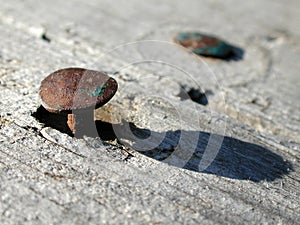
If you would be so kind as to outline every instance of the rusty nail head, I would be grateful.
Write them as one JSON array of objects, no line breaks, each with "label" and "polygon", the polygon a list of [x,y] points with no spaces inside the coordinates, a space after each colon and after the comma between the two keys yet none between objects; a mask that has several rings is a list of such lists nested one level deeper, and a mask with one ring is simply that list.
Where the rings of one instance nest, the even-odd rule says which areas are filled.
[{"label": "rusty nail head", "polygon": [[232,47],[231,45],[216,37],[211,35],[199,33],[197,32],[184,32],[182,33],[178,33],[174,38],[174,42],[186,48],[191,50],[193,53],[204,56],[207,56],[219,58],[225,58],[231,54],[232,52]]},{"label": "rusty nail head", "polygon": [[79,68],[66,68],[53,72],[42,81],[39,92],[42,102],[42,106],[48,111],[54,113],[64,114],[68,115],[68,125],[72,132],[75,133],[76,127],[74,112],[83,112],[87,114],[93,115],[94,109],[101,107],[109,101],[113,97],[117,90],[118,86],[116,80],[99,71],[90,70]]}]

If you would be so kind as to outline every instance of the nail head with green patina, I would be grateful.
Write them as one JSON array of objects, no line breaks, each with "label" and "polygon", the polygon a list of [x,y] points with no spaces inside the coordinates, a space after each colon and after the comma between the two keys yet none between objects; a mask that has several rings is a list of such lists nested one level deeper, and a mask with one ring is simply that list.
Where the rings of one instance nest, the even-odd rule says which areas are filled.
[{"label": "nail head with green patina", "polygon": [[178,33],[174,38],[174,42],[186,48],[191,50],[194,53],[198,55],[214,57],[219,58],[225,58],[229,56],[232,52],[233,50],[231,45],[220,39],[214,36],[197,32],[184,32],[182,33]]},{"label": "nail head with green patina", "polygon": [[[86,119],[89,116],[93,123],[93,111],[107,103],[115,94],[118,88],[116,80],[101,72],[97,71],[80,68],[65,68],[52,73],[43,80],[40,87],[39,94],[42,101],[42,106],[48,111],[52,113],[68,114],[68,125],[71,131],[75,133],[78,121],[75,122],[75,117],[74,112],[84,111]],[[84,121],[80,122],[84,124]]]}]

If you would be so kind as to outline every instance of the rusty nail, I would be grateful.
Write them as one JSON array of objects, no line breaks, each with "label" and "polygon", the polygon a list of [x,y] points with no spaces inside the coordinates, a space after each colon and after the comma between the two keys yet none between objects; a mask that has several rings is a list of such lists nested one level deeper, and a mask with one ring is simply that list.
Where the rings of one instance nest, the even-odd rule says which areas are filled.
[{"label": "rusty nail", "polygon": [[186,48],[191,50],[193,53],[204,56],[207,56],[219,58],[225,58],[229,56],[232,52],[233,50],[231,45],[220,39],[216,37],[210,35],[198,33],[199,32],[185,32],[181,33],[178,33],[174,38],[174,42]]},{"label": "rusty nail", "polygon": [[77,134],[82,135],[88,133],[90,129],[95,129],[94,110],[104,105],[113,97],[117,90],[118,86],[116,80],[99,71],[90,70],[79,68],[65,68],[52,73],[43,80],[40,87],[39,94],[42,101],[42,105],[47,111],[61,115],[65,115],[67,118],[67,124],[74,135]]}]

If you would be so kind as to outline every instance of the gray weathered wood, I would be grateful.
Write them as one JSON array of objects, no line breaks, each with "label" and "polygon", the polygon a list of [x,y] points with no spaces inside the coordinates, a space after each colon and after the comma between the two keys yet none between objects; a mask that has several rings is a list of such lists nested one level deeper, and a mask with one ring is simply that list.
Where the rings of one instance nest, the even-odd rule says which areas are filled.
[{"label": "gray weathered wood", "polygon": [[[300,87],[299,68],[300,50],[298,1],[281,2],[255,1],[241,3],[237,1],[167,1],[83,1],[1,1],[0,18],[0,224],[155,224],[295,224],[299,223],[300,204],[299,189],[300,114],[299,107]],[[120,86],[117,94],[110,103],[96,112],[96,118],[113,124],[114,132],[119,141],[113,140],[103,141],[98,137],[73,138],[37,120],[37,110],[40,105],[38,91],[41,80],[50,73],[58,69],[73,66],[102,70],[115,78]],[[196,57],[170,42],[173,35],[182,30],[194,30],[211,33],[221,37],[236,45],[237,57],[227,61]],[[206,92],[209,104],[203,105],[193,102],[186,93],[192,88]],[[113,133],[99,122],[101,136]],[[206,167],[212,156],[213,161]]]}]

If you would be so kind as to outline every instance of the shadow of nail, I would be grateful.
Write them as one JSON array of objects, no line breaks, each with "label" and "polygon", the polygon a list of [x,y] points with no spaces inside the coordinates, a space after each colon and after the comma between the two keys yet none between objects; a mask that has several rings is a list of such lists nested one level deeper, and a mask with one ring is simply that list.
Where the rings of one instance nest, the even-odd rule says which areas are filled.
[{"label": "shadow of nail", "polygon": [[[234,179],[249,180],[256,182],[263,181],[272,181],[281,177],[293,170],[292,165],[286,161],[279,155],[262,146],[229,137],[224,137],[220,150],[213,161],[205,170],[201,171],[199,170],[199,166],[204,153],[208,144],[209,138],[213,134],[201,131],[188,131],[184,130],[168,131],[164,134],[155,132],[147,129],[141,129],[133,125],[130,126],[134,134],[139,134],[135,137],[145,137],[139,140],[142,141],[150,135],[159,136],[165,135],[162,142],[154,148],[146,151],[141,151],[140,153],[160,161],[163,161],[171,156],[177,148],[182,137],[197,137],[196,146],[191,157],[186,162],[183,168],[185,169],[203,173],[213,174]],[[169,162],[173,166],[182,167],[182,162],[180,162],[180,158],[176,158],[176,160]],[[181,155],[183,155],[191,150],[189,146],[181,147]],[[130,146],[134,149],[135,143]],[[122,139],[119,134],[117,138]]]},{"label": "shadow of nail", "polygon": [[[215,134],[199,131],[190,131],[184,130],[168,131],[160,133],[143,128],[138,128],[135,124],[124,121],[118,124],[113,124],[97,120],[95,124],[97,130],[97,134],[83,134],[92,137],[99,137],[104,141],[113,140],[117,139],[121,143],[135,150],[139,150],[135,147],[151,136],[163,137],[161,142],[156,146],[151,145],[147,146],[147,141],[145,144],[146,151],[140,151],[140,153],[148,157],[161,161],[167,160],[180,145],[181,156],[188,155],[192,151],[192,156],[187,159],[189,160],[177,158],[173,161],[168,161],[168,164],[197,172],[212,174],[233,179],[250,180],[255,182],[264,181],[272,181],[286,175],[293,170],[292,165],[286,161],[279,155],[262,146],[229,137],[224,137],[219,150],[216,156],[208,167],[204,170],[199,170],[199,167],[209,141],[210,136]],[[37,110],[33,115],[38,120],[48,126],[73,136],[67,125],[67,121],[66,116],[61,116],[58,114],[50,113],[41,106]],[[189,142],[185,142],[186,146],[181,146],[179,143],[182,137],[195,137],[191,141],[195,143],[194,150],[189,148]],[[128,137],[128,133],[133,134],[135,140],[128,140],[133,144],[129,145],[121,140]],[[126,122],[129,128],[124,129]],[[117,136],[114,131],[119,131]]]},{"label": "shadow of nail", "polygon": [[65,114],[52,113],[47,111],[43,106],[41,106],[31,115],[34,117],[40,122],[44,124],[45,124],[46,127],[51,127],[62,132],[67,134],[71,136],[73,136],[73,135],[70,129],[67,124],[67,115]]},{"label": "shadow of nail", "polygon": [[239,61],[243,59],[244,58],[244,54],[245,52],[242,48],[232,45],[231,46],[232,49],[231,52],[228,56],[228,57],[223,60],[230,61]]}]

